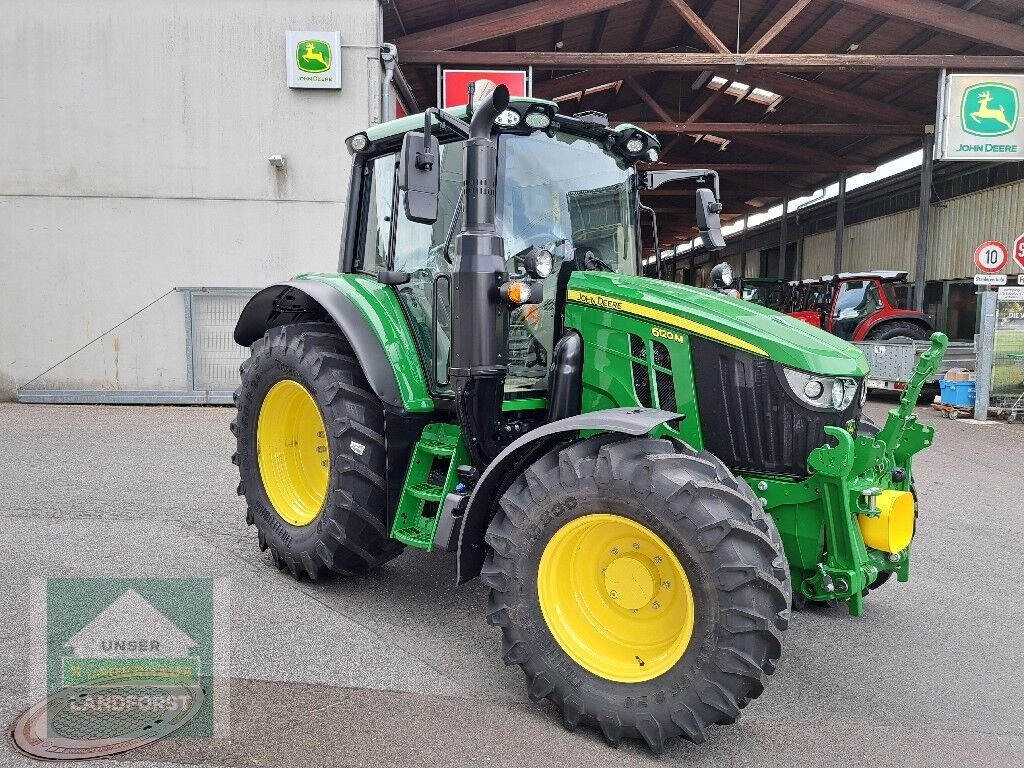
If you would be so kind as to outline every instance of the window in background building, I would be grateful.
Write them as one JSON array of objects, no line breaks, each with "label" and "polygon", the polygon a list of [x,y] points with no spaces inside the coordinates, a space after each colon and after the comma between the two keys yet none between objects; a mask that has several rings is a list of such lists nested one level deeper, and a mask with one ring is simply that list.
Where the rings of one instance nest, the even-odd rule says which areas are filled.
[{"label": "window in background building", "polygon": [[977,297],[977,288],[971,282],[948,283],[948,294],[946,316],[946,332],[951,340],[968,341],[973,340],[978,328]]},{"label": "window in background building", "polygon": [[925,286],[923,310],[929,317],[933,325],[936,330],[945,331],[945,315],[943,310],[945,297],[944,283],[940,281],[928,281]]}]

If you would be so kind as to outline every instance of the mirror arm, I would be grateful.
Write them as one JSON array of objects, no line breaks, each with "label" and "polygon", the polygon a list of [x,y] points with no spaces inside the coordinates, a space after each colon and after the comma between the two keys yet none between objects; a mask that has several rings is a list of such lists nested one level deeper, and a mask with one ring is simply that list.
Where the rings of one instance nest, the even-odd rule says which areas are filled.
[{"label": "mirror arm", "polygon": [[639,205],[640,210],[649,213],[651,217],[655,255],[656,272],[656,276],[659,280],[663,279],[662,259],[659,240],[657,218],[655,210],[641,202]]},{"label": "mirror arm", "polygon": [[456,133],[468,138],[469,134],[469,125],[463,121],[433,106],[424,112],[423,145],[422,151],[417,151],[415,165],[418,170],[431,170],[436,159],[430,150],[434,118],[443,125],[451,129]]},{"label": "mirror arm", "polygon": [[657,170],[644,172],[641,176],[641,189],[655,189],[666,183],[674,181],[686,181],[695,180],[707,184],[707,180],[710,179],[710,185],[714,192],[716,199],[720,199],[720,183],[718,173],[711,169],[678,169],[674,170]]}]

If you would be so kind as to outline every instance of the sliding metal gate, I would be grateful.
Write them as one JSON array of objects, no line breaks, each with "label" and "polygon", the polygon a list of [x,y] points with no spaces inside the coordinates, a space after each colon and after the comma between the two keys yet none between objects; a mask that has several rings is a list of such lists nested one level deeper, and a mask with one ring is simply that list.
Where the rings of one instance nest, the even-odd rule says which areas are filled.
[{"label": "sliding metal gate", "polygon": [[[232,404],[232,394],[238,383],[240,363],[248,356],[248,349],[238,346],[233,339],[233,329],[242,309],[257,289],[247,288],[174,288],[181,297],[185,327],[185,347],[183,351],[186,389],[157,389],[135,390],[106,389],[88,390],[18,388],[18,401],[26,403],[159,404]],[[69,360],[125,323],[127,319],[80,348],[62,362]]]}]

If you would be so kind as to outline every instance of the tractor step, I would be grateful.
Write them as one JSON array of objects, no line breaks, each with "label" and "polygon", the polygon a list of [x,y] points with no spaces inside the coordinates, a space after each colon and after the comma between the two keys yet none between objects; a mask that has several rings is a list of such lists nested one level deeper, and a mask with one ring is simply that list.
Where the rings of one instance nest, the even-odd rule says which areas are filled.
[{"label": "tractor step", "polygon": [[440,517],[440,507],[446,497],[459,482],[457,467],[468,462],[468,454],[462,440],[461,429],[456,425],[444,423],[434,423],[426,426],[414,449],[402,494],[400,498],[391,534],[392,538],[411,546],[429,551],[433,549],[435,535]]}]

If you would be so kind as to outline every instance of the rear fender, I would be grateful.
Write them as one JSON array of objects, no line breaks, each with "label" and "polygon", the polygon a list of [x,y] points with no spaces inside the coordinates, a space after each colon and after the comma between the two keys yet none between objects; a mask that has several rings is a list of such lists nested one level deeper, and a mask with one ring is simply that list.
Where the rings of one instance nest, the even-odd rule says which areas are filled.
[{"label": "rear fender", "polygon": [[247,347],[263,336],[267,330],[281,325],[330,319],[336,324],[349,343],[375,395],[388,406],[408,410],[393,367],[378,336],[374,332],[370,323],[349,297],[330,285],[312,280],[296,280],[269,286],[252,297],[240,314],[234,332],[234,339],[239,345]]},{"label": "rear fender", "polygon": [[895,321],[909,322],[919,326],[929,334],[934,331],[930,317],[924,313],[908,310],[889,310],[883,313],[879,313],[864,320],[857,328],[853,337],[854,342],[864,340],[869,332],[875,328],[888,322]]},{"label": "rear fender", "polygon": [[479,575],[486,555],[484,535],[496,510],[497,502],[514,478],[520,476],[537,458],[551,450],[568,436],[585,430],[635,436],[646,435],[660,425],[683,418],[682,414],[654,409],[625,407],[590,412],[551,422],[520,437],[503,450],[488,466],[478,481],[467,505],[459,538],[457,584],[463,584]]}]

